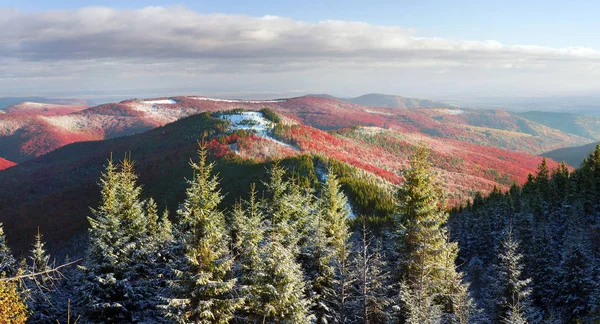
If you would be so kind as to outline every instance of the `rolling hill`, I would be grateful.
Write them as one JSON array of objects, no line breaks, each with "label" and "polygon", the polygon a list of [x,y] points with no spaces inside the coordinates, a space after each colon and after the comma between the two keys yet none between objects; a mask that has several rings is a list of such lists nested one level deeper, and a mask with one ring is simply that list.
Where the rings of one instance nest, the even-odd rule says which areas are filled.
[{"label": "rolling hill", "polygon": [[320,96],[305,96],[296,98],[257,101],[245,100],[231,100],[200,97],[179,97],[144,100],[128,100],[118,103],[106,104],[65,114],[56,113],[52,115],[42,109],[20,109],[27,114],[0,113],[0,157],[19,163],[74,142],[108,139],[142,132],[199,112],[225,110],[238,108],[256,110],[266,107],[308,125],[324,130],[335,130],[356,125],[377,127],[402,132],[415,133],[533,154],[537,154],[559,148],[584,144],[593,140],[583,136],[562,131],[502,110],[487,110],[444,108],[397,108],[371,107]]},{"label": "rolling hill", "polygon": [[596,146],[600,144],[600,142],[595,142],[597,143],[592,143],[581,146],[564,148],[559,149],[544,153],[541,155],[550,158],[556,161],[563,161],[573,167],[579,167],[585,158],[586,158],[595,150]]},{"label": "rolling hill", "polygon": [[60,115],[64,115],[80,111],[89,108],[88,106],[84,105],[55,104],[53,103],[25,102],[23,102],[18,104],[7,107],[3,110],[5,114],[16,115],[38,115],[45,116]]},{"label": "rolling hill", "polygon": [[0,111],[5,109],[5,108],[25,102],[33,102],[47,104],[65,105],[82,106],[88,106],[88,101],[81,99],[58,99],[48,98],[36,96],[31,96],[27,97],[0,97]]}]

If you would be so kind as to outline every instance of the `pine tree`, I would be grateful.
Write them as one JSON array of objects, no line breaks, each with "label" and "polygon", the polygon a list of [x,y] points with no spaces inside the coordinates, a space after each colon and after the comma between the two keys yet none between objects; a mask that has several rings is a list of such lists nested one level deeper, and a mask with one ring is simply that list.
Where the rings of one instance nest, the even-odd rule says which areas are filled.
[{"label": "pine tree", "polygon": [[348,240],[350,236],[347,220],[349,215],[347,198],[340,190],[340,185],[334,173],[330,169],[325,183],[321,191],[319,202],[319,212],[315,230],[316,240],[314,251],[316,258],[316,275],[313,281],[314,301],[313,311],[316,317],[316,323],[345,323],[347,316],[347,299],[349,294],[348,289],[350,282],[348,275],[347,262],[349,251],[349,245]]},{"label": "pine tree", "polygon": [[27,274],[32,276],[24,279],[23,283],[28,293],[28,299],[29,307],[33,312],[30,320],[36,322],[43,322],[52,321],[51,314],[53,304],[50,296],[56,280],[49,272],[51,269],[49,262],[50,257],[47,253],[44,247],[45,244],[42,239],[42,236],[38,228],[30,258],[31,264],[27,266]]},{"label": "pine tree", "polygon": [[207,164],[207,149],[204,141],[201,141],[199,151],[199,163],[189,162],[195,173],[186,191],[186,198],[178,212],[179,218],[179,238],[185,254],[185,259],[178,272],[179,279],[176,283],[175,293],[181,298],[170,299],[170,317],[181,323],[228,323],[232,318],[239,303],[233,295],[235,280],[228,278],[232,269],[233,260],[228,247],[229,241],[225,231],[225,219],[223,213],[217,209],[223,198],[218,188],[219,182],[217,176],[212,174],[214,163]]},{"label": "pine tree", "polygon": [[157,234],[159,230],[159,221],[158,210],[157,206],[155,202],[151,197],[146,202],[146,209],[147,221],[146,228],[148,235],[152,236]]},{"label": "pine tree", "polygon": [[521,317],[526,318],[530,316],[531,310],[528,309],[529,305],[529,295],[531,291],[528,287],[531,283],[531,279],[521,279],[523,267],[522,261],[523,257],[518,251],[519,243],[514,240],[511,227],[502,241],[500,247],[500,252],[498,255],[497,262],[494,267],[494,272],[490,289],[489,303],[488,307],[490,315],[494,317],[496,321],[504,323],[506,319],[514,318],[515,312],[519,313]]},{"label": "pine tree", "polygon": [[232,213],[232,226],[236,234],[234,235],[235,239],[233,243],[236,259],[236,276],[244,297],[244,301],[242,306],[238,313],[237,318],[244,322],[258,322],[262,319],[257,311],[262,306],[261,302],[260,288],[263,281],[264,269],[264,264],[261,253],[261,248],[264,238],[264,230],[263,217],[256,199],[255,185],[252,185],[249,200],[245,202],[245,207],[241,202],[236,204]]},{"label": "pine tree", "polygon": [[[399,203],[398,208],[397,223],[399,227],[398,234],[397,250],[399,255],[398,281],[404,283],[410,291],[405,292],[405,301],[411,301],[411,306],[420,308],[409,310],[410,314],[429,314],[430,305],[429,301],[433,300],[442,305],[442,312],[454,312],[453,299],[443,297],[453,295],[456,291],[456,273],[454,264],[458,251],[456,244],[448,242],[448,235],[444,226],[449,216],[445,209],[446,205],[441,188],[435,181],[435,175],[428,160],[428,150],[420,146],[411,158],[409,169],[403,172],[404,182],[398,191],[397,198]],[[421,315],[416,318],[424,319]]]},{"label": "pine tree", "polygon": [[[308,301],[305,295],[305,283],[301,266],[296,260],[299,238],[298,231],[295,230],[297,223],[293,216],[300,206],[294,204],[294,192],[290,192],[290,183],[283,179],[285,171],[276,163],[270,170],[271,181],[266,184],[270,198],[264,201],[261,209],[264,219],[262,223],[265,230],[255,236],[244,235],[246,241],[251,245],[259,239],[258,249],[260,264],[246,269],[246,271],[251,271],[247,279],[252,280],[250,288],[249,297],[245,310],[250,320],[259,323],[309,323],[311,317],[308,314]],[[254,215],[251,208],[248,224],[258,222],[258,214]],[[254,264],[247,260],[246,267]]]},{"label": "pine tree", "polygon": [[87,218],[90,223],[89,242],[85,264],[83,268],[85,281],[81,290],[85,314],[89,320],[120,321],[140,321],[148,309],[151,313],[156,306],[147,302],[154,293],[154,287],[147,282],[153,260],[150,257],[154,252],[146,231],[147,218],[143,210],[143,204],[139,198],[142,189],[136,184],[137,177],[134,172],[131,160],[126,157],[120,164],[120,171],[109,161],[100,181],[101,189],[101,205],[96,209],[92,209],[92,216]]},{"label": "pine tree", "polygon": [[410,324],[435,324],[442,323],[443,315],[442,306],[436,303],[433,295],[426,294],[426,290],[416,290],[409,285],[403,282],[400,286],[400,298],[402,306],[400,310],[403,317],[403,323]]},{"label": "pine tree", "polygon": [[7,242],[2,223],[0,223],[0,275],[3,274],[6,276],[12,276],[16,271],[16,261],[10,249],[7,244]]},{"label": "pine tree", "polygon": [[[50,269],[49,262],[50,256],[46,252],[45,247],[44,249],[45,244],[42,240],[42,236],[38,227],[38,232],[35,237],[35,240],[33,248],[31,251],[32,255],[30,256],[31,264],[32,262],[31,268],[31,272],[35,273],[38,272],[44,272]],[[43,276],[41,281],[46,281],[47,277]]]},{"label": "pine tree", "polygon": [[592,306],[590,302],[594,287],[592,271],[592,262],[588,251],[584,248],[580,233],[575,230],[569,232],[570,236],[563,252],[562,259],[559,270],[558,283],[558,297],[557,304],[562,312],[565,322],[574,323],[585,322]]},{"label": "pine tree", "polygon": [[355,280],[353,287],[351,316],[353,323],[363,323],[367,324],[380,323],[386,323],[389,319],[389,314],[387,308],[392,301],[388,297],[389,292],[388,286],[390,282],[389,274],[386,271],[386,265],[380,242],[375,241],[375,239],[367,228],[366,219],[362,217],[361,222],[362,226],[361,231],[357,233],[358,241],[352,255],[351,272]]}]

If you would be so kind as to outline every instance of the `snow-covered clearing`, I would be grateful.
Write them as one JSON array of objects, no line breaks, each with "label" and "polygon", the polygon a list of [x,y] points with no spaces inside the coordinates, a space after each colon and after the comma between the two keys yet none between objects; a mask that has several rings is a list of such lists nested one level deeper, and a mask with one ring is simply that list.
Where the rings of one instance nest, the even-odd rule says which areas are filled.
[{"label": "snow-covered clearing", "polygon": [[242,130],[253,131],[260,137],[298,151],[299,149],[291,145],[278,140],[272,137],[271,132],[274,126],[272,122],[264,118],[262,112],[250,111],[243,112],[234,114],[223,114],[219,116],[219,118],[230,121],[231,125],[231,131]]},{"label": "snow-covered clearing", "polygon": [[155,105],[153,104],[176,104],[176,101],[172,99],[160,99],[158,100],[145,100],[144,103]]},{"label": "snow-covered clearing", "polygon": [[213,101],[217,102],[234,103],[275,103],[284,102],[288,101],[286,99],[272,100],[247,100],[227,99],[208,98],[206,97],[189,97],[192,99],[196,100]]}]

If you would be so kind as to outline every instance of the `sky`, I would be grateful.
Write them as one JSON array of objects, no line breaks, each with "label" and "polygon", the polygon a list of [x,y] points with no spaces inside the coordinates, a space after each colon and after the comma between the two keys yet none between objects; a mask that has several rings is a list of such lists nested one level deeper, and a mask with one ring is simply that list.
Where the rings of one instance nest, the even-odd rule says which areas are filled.
[{"label": "sky", "polygon": [[0,96],[30,95],[83,97],[87,96],[146,97],[192,93],[241,98],[267,98],[315,93],[328,93],[340,96],[353,96],[375,92],[430,98],[482,96],[510,97],[547,96],[597,93],[600,89],[600,39],[596,34],[600,27],[600,21],[595,16],[600,10],[600,2],[592,1],[408,1],[185,1],[177,2],[143,1],[0,1],[0,88]]}]

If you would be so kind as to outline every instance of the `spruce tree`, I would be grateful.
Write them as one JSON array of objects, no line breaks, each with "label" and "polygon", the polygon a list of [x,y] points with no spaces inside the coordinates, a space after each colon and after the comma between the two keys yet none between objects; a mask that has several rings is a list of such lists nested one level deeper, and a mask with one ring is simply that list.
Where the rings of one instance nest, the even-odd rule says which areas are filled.
[{"label": "spruce tree", "polygon": [[2,223],[0,223],[0,275],[4,274],[6,276],[12,276],[16,271],[16,261],[10,249],[7,244],[7,242]]},{"label": "spruce tree", "polygon": [[526,318],[531,315],[529,300],[530,288],[531,279],[521,279],[524,266],[522,263],[523,256],[518,252],[519,243],[513,239],[512,226],[507,232],[506,236],[501,242],[500,249],[494,269],[491,285],[489,289],[490,293],[488,304],[488,310],[494,321],[505,323],[507,319],[514,318],[516,312],[520,314],[520,317]]},{"label": "spruce tree", "polygon": [[424,320],[423,316],[427,314],[438,314],[432,309],[431,300],[440,305],[443,312],[454,312],[454,300],[443,296],[452,296],[456,291],[456,273],[454,264],[458,251],[456,244],[448,242],[448,234],[445,226],[448,216],[442,190],[435,179],[435,175],[428,160],[429,154],[428,150],[420,146],[410,158],[410,168],[403,172],[404,181],[397,193],[398,205],[398,212],[396,222],[398,226],[398,234],[397,251],[400,259],[398,266],[397,281],[405,284],[408,290],[404,292],[404,300],[411,303],[405,307],[418,307],[407,312],[411,314],[421,314],[415,317]]},{"label": "spruce tree", "polygon": [[48,271],[52,269],[49,263],[50,256],[47,253],[44,247],[45,244],[42,239],[42,236],[38,228],[30,258],[31,263],[28,265],[26,274],[31,275],[30,277],[24,279],[23,282],[28,292],[28,296],[29,308],[33,311],[30,320],[36,322],[43,322],[52,321],[52,304],[51,295],[52,291],[55,287],[55,282],[58,278],[53,277]]},{"label": "spruce tree", "polygon": [[[35,237],[33,248],[31,251],[32,255],[30,256],[31,264],[31,272],[35,273],[38,272],[44,272],[50,269],[49,262],[50,256],[46,252],[45,247],[44,249],[45,244],[42,239],[42,236],[38,227],[38,231]],[[43,275],[42,280],[46,281],[48,275]]]},{"label": "spruce tree", "polygon": [[152,236],[157,234],[159,231],[159,221],[158,210],[157,206],[155,202],[151,197],[146,202],[146,209],[147,221],[146,228],[148,235]]},{"label": "spruce tree", "polygon": [[155,294],[153,285],[148,284],[153,254],[151,240],[148,239],[146,228],[147,219],[140,198],[141,188],[136,184],[137,178],[134,172],[132,161],[126,156],[120,164],[119,172],[110,159],[100,181],[101,189],[101,205],[96,209],[92,209],[92,216],[87,218],[90,222],[89,239],[86,260],[83,268],[85,281],[81,290],[85,315],[88,320],[95,321],[101,319],[105,321],[136,321],[143,320],[148,312],[153,313],[155,305],[147,301]]},{"label": "spruce tree", "polygon": [[349,292],[350,281],[348,277],[348,266],[347,261],[350,248],[348,241],[350,235],[347,223],[349,213],[347,199],[340,189],[339,182],[330,168],[326,181],[321,190],[319,201],[319,211],[316,224],[316,242],[314,250],[316,257],[315,277],[312,285],[315,296],[313,310],[316,317],[316,323],[345,323],[347,316],[347,300]]},{"label": "spruce tree", "polygon": [[351,269],[351,273],[353,280],[354,278],[350,316],[352,319],[351,323],[363,323],[367,324],[382,323],[388,322],[390,315],[387,308],[392,300],[388,297],[390,280],[385,259],[380,242],[375,239],[367,228],[367,222],[365,218],[361,216],[361,229],[357,234],[357,242],[352,254]]},{"label": "spruce tree", "polygon": [[225,217],[218,207],[223,198],[218,188],[219,182],[217,176],[212,174],[214,163],[207,163],[207,156],[208,152],[204,141],[202,141],[198,152],[199,156],[199,162],[189,162],[195,173],[186,191],[186,198],[178,212],[179,217],[178,232],[180,244],[185,254],[185,258],[177,272],[178,276],[175,287],[175,293],[178,297],[170,300],[171,309],[169,316],[180,323],[227,323],[232,319],[239,302],[233,295],[235,279],[230,279],[233,261],[229,248],[229,240],[225,228]]},{"label": "spruce tree", "polygon": [[[296,229],[297,222],[292,216],[301,206],[294,205],[293,192],[290,193],[290,183],[283,178],[285,170],[276,164],[270,169],[270,181],[266,185],[270,198],[264,201],[261,209],[264,216],[264,230],[259,247],[260,265],[253,269],[252,280],[256,280],[250,291],[252,298],[247,306],[247,312],[252,321],[260,323],[309,323],[311,318],[308,313],[309,302],[306,298],[304,277],[301,266],[296,259],[298,249],[297,242],[301,239]],[[259,237],[254,237],[249,240],[255,240]]]},{"label": "spruce tree", "polygon": [[576,229],[569,232],[570,236],[562,254],[562,261],[559,268],[557,299],[557,304],[563,316],[564,322],[574,323],[589,321],[590,310],[592,306],[590,303],[594,288],[594,284],[592,268],[593,262],[588,253],[583,245],[582,235]]}]

